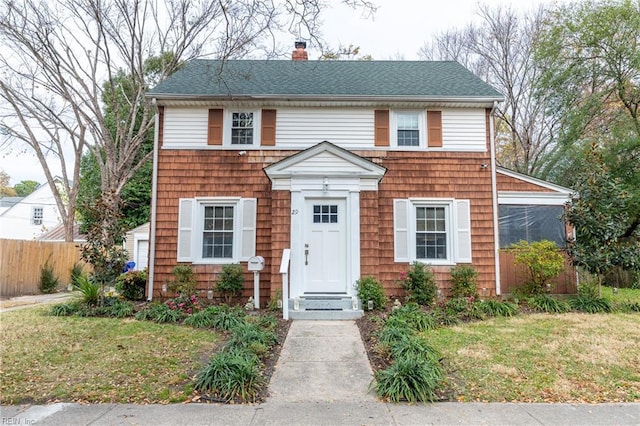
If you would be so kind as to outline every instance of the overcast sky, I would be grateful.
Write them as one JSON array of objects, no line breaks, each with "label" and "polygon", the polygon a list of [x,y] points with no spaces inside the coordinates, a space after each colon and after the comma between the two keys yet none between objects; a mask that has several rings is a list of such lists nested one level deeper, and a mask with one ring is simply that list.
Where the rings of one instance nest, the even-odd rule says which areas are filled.
[{"label": "overcast sky", "polygon": [[[482,0],[447,0],[443,1],[427,0],[371,0],[380,6],[374,18],[365,19],[336,0],[332,0],[336,5],[324,15],[324,33],[327,40],[335,47],[341,44],[359,46],[362,55],[372,55],[375,60],[394,59],[417,60],[420,47],[433,35],[448,29],[461,28],[478,20],[477,13],[479,4],[510,6],[519,10],[529,10],[542,4],[553,4],[555,0]],[[44,184],[46,180],[39,164],[32,154],[22,152],[18,149],[13,149],[11,153],[0,151],[0,168],[9,174],[12,186],[23,180],[34,180]],[[310,59],[317,59],[320,53],[309,48]],[[293,39],[291,43],[293,49]]]}]

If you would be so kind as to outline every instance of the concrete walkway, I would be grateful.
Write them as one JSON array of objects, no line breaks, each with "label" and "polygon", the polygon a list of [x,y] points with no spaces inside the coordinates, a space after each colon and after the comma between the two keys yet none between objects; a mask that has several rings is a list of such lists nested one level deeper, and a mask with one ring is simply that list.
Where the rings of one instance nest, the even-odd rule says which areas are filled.
[{"label": "concrete walkway", "polygon": [[374,395],[368,392],[369,386],[374,378],[358,328],[354,321],[330,321],[294,320],[290,327],[269,386],[270,399],[283,402],[333,402],[337,401],[370,402],[375,400]]},{"label": "concrete walkway", "polygon": [[119,404],[71,404],[63,403],[38,406],[2,406],[0,414],[0,424],[29,425],[147,425],[159,426],[168,425],[418,425],[603,425],[640,426],[640,403],[622,404],[548,404],[477,403],[391,404],[377,401],[369,390],[372,374],[358,328],[353,321],[294,321],[291,325],[269,387],[271,397],[265,403],[253,405],[197,404],[147,405]]},{"label": "concrete walkway", "polygon": [[22,309],[44,304],[62,303],[73,297],[72,293],[68,292],[59,292],[61,293],[44,294],[20,296],[0,300],[0,313],[20,309]]}]

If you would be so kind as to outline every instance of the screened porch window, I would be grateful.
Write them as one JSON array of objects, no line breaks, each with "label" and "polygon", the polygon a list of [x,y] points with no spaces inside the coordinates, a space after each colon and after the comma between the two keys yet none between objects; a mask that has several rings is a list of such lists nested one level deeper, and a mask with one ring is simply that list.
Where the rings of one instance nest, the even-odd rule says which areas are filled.
[{"label": "screened porch window", "polygon": [[560,247],[565,247],[566,243],[566,237],[565,224],[563,218],[563,206],[557,205],[499,205],[499,221],[500,247],[505,248],[514,243],[524,240],[530,242],[539,241],[544,239],[555,242]]}]

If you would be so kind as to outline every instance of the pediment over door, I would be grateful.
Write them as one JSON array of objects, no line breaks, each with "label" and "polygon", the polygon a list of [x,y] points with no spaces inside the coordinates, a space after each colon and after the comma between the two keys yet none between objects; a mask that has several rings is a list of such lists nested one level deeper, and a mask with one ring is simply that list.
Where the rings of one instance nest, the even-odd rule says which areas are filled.
[{"label": "pediment over door", "polygon": [[378,165],[366,159],[326,141],[325,141],[264,168],[266,174],[272,182],[272,189],[277,190],[292,189],[292,181],[316,181],[321,182],[329,179],[333,182],[340,182],[344,185],[348,182],[357,183],[357,190],[377,190],[377,185],[386,172],[386,168]]}]

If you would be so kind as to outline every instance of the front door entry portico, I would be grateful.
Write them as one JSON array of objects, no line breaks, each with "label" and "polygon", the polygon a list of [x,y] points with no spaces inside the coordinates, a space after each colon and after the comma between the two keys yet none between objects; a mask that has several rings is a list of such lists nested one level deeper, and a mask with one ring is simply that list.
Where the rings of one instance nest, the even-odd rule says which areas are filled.
[{"label": "front door entry portico", "polygon": [[346,203],[345,199],[334,199],[323,198],[319,199],[305,199],[304,221],[304,294],[345,294],[347,290],[347,272]]}]

